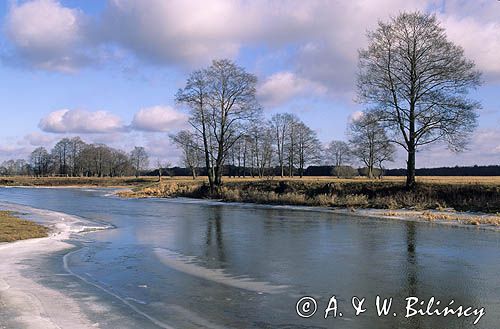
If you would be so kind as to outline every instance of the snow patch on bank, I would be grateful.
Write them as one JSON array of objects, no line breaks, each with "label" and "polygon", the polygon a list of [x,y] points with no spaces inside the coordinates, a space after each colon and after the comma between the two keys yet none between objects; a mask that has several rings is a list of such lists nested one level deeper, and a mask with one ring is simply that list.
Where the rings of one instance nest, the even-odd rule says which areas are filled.
[{"label": "snow patch on bank", "polygon": [[46,329],[67,328],[81,329],[98,327],[81,310],[76,301],[58,291],[51,289],[23,276],[22,272],[30,270],[29,260],[43,257],[48,254],[69,249],[75,246],[66,241],[72,233],[84,232],[88,230],[99,230],[109,228],[105,225],[99,225],[74,216],[46,210],[37,209],[26,206],[2,202],[2,209],[19,212],[21,216],[35,221],[50,228],[52,232],[48,237],[18,241],[0,245],[0,295],[4,309],[8,311],[8,317],[2,320],[8,323],[10,327]]}]

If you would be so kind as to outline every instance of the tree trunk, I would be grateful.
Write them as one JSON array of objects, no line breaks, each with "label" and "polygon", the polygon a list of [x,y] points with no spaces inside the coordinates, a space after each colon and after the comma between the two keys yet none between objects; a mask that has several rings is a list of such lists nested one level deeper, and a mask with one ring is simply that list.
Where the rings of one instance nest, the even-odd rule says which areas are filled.
[{"label": "tree trunk", "polygon": [[415,150],[414,148],[410,148],[408,152],[407,169],[407,174],[406,187],[409,189],[414,189],[416,185],[415,174]]},{"label": "tree trunk", "polygon": [[371,165],[367,167],[367,177],[370,179],[374,178],[373,177],[373,166]]}]

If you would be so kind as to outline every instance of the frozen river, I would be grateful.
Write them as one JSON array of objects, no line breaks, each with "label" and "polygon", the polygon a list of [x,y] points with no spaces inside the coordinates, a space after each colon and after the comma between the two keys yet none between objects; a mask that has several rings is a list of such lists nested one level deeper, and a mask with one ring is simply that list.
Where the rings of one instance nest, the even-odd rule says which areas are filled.
[{"label": "frozen river", "polygon": [[[114,229],[74,236],[69,242],[75,247],[31,260],[23,275],[29,278],[36,269],[38,283],[73,298],[85,314],[101,328],[129,327],[156,328],[406,328],[500,328],[500,233],[429,224],[346,216],[325,212],[279,207],[231,204],[183,199],[122,199],[108,195],[110,190],[0,188],[0,200],[55,211],[114,226]],[[419,316],[405,317],[407,300],[411,295],[425,301],[424,310],[431,296],[441,301],[441,309],[454,300],[453,306],[484,308],[484,315],[476,326],[472,324],[478,316]],[[313,297],[318,311],[309,318],[298,317],[296,302],[304,296]],[[394,298],[391,310],[387,316],[377,316],[375,297]],[[337,317],[324,318],[326,308],[333,294],[337,302]],[[351,303],[353,297],[366,298],[363,306],[367,311],[357,316]],[[104,309],[92,308],[92,298],[109,307]],[[315,305],[299,305],[303,317]],[[6,319],[8,312],[1,310],[0,319]]]}]

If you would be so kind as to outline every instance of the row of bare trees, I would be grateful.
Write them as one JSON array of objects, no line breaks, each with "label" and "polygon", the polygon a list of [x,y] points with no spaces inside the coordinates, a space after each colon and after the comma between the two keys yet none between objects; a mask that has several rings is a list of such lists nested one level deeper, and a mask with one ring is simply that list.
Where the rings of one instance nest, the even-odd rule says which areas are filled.
[{"label": "row of bare trees", "polygon": [[[367,169],[367,177],[374,177],[374,168],[382,169],[384,161],[392,161],[396,145],[402,146],[407,153],[407,188],[415,188],[416,151],[423,146],[436,142],[445,142],[454,151],[463,150],[471,133],[477,125],[477,111],[480,107],[479,103],[468,98],[469,91],[480,85],[480,73],[475,68],[474,63],[465,57],[463,49],[449,41],[444,30],[434,15],[418,12],[402,13],[386,22],[380,22],[377,28],[368,34],[368,47],[359,52],[359,73],[357,77],[358,102],[367,106],[362,116],[349,125],[349,142],[334,141],[328,146],[326,153],[335,166],[338,176],[343,167],[354,159],[362,163]],[[208,171],[209,183],[212,190],[220,186],[223,166],[227,162],[243,170],[243,176],[247,165],[260,176],[275,163],[280,169],[280,176],[292,175],[295,167],[302,176],[305,164],[317,162],[321,148],[315,133],[295,116],[290,114],[277,114],[268,122],[262,119],[261,109],[255,98],[256,77],[228,60],[217,60],[210,67],[192,73],[185,86],[177,94],[176,101],[190,109],[193,132],[185,131],[171,138],[184,150],[185,163],[194,170],[203,160]]]},{"label": "row of bare trees", "polygon": [[143,147],[136,147],[129,153],[108,146],[103,144],[87,144],[79,137],[64,138],[57,142],[50,151],[43,147],[38,147],[32,152],[28,161],[22,159],[5,161],[0,168],[1,173],[7,175],[62,176],[72,177],[91,176],[95,177],[136,175],[137,177],[148,165],[148,155]]},{"label": "row of bare trees", "polygon": [[[257,117],[255,121],[248,121],[240,125],[239,135],[225,151],[224,164],[232,168],[228,175],[244,177],[248,175],[262,177],[271,175],[275,167],[279,165],[281,177],[295,175],[296,171],[302,178],[305,168],[309,165],[319,163],[321,159],[322,146],[317,137],[316,132],[299,119],[296,115],[287,113],[275,114],[269,121]],[[204,150],[202,139],[195,133],[185,130],[171,136],[172,141],[182,149],[185,166],[191,169],[194,179],[197,168],[202,167]],[[216,144],[209,144],[209,155],[215,152],[211,147],[216,147]]]},{"label": "row of bare trees", "polygon": [[[270,120],[262,120],[257,124],[251,121],[244,126],[240,136],[227,151],[225,165],[229,168],[228,175],[233,176],[244,177],[248,175],[261,177],[274,175],[277,167],[281,177],[292,177],[296,174],[302,177],[307,166],[317,164],[334,165],[335,176],[349,176],[354,169],[346,167],[360,165],[366,167],[366,175],[371,178],[375,176],[373,169],[377,168],[379,174],[384,170],[383,164],[388,161],[393,161],[394,147],[389,140],[383,127],[372,114],[367,114],[352,122],[349,126],[349,142],[333,141],[324,149],[314,130],[309,127],[294,114],[286,113],[279,113],[272,116]],[[187,130],[183,130],[178,133],[170,136],[172,140],[183,152],[183,164],[190,169],[194,178],[196,178],[198,169],[204,166],[204,149],[200,139],[196,134]],[[210,155],[214,150],[209,150]]]}]

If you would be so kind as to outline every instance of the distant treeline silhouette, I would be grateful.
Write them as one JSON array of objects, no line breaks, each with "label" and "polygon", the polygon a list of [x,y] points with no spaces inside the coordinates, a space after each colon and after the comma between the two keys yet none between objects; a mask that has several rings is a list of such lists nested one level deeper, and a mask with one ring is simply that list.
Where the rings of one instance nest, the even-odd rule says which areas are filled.
[{"label": "distant treeline silhouette", "polygon": [[[415,169],[417,176],[500,176],[500,165],[476,166],[465,166],[426,168]],[[355,168],[348,166],[342,166],[341,175],[337,175],[335,166],[327,165],[322,166],[309,166],[304,171],[304,176],[336,176],[349,177],[366,175],[366,168]],[[258,176],[258,170],[255,168],[239,168],[235,166],[225,166],[224,171],[224,175],[238,177],[251,177]],[[187,176],[191,175],[191,169],[180,167],[174,167],[170,168],[162,168],[162,175],[179,176]],[[406,176],[406,169],[385,169],[383,175],[386,176]],[[271,172],[266,172],[266,176],[280,176],[281,171],[280,167],[270,168]],[[149,176],[158,176],[158,169],[146,173]],[[206,168],[199,168],[199,175],[206,175]],[[376,172],[378,177],[380,172]]]},{"label": "distant treeline silhouette", "polygon": [[[448,167],[428,168],[424,168],[416,169],[416,175],[419,176],[500,176],[500,165],[479,166],[463,166]],[[406,175],[406,169],[387,169],[385,175],[390,176],[401,176]]]}]

